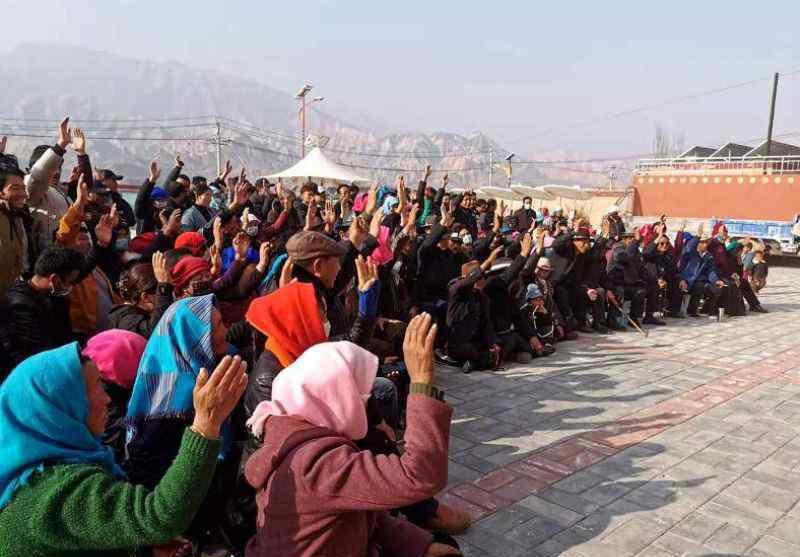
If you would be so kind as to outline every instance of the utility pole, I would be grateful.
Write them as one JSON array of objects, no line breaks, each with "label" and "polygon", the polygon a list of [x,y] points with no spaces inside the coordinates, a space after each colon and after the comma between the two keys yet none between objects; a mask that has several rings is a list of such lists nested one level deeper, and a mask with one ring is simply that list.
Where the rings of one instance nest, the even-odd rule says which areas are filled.
[{"label": "utility pole", "polygon": [[217,175],[218,177],[221,173],[221,126],[219,120],[216,123],[216,134],[215,138],[216,148]]},{"label": "utility pole", "polygon": [[770,157],[772,139],[775,107],[779,77],[779,73],[775,72],[774,77],[771,98],[769,117],[767,136],[765,157]]},{"label": "utility pole", "polygon": [[296,97],[300,102],[299,116],[300,120],[302,137],[301,150],[301,158],[305,157],[306,127],[306,96],[313,88],[312,84],[306,83],[297,94]]},{"label": "utility pole", "polygon": [[227,145],[231,143],[231,138],[223,137],[221,131],[221,125],[219,121],[216,121],[216,131],[215,135],[207,140],[216,146],[217,177],[222,173],[222,156],[221,149],[222,145]]}]

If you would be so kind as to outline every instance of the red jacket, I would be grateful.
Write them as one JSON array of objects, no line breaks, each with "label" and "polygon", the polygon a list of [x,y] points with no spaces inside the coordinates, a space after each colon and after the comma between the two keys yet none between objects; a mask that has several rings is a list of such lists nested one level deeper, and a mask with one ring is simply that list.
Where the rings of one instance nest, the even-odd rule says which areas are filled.
[{"label": "red jacket", "polygon": [[247,546],[246,557],[376,557],[380,546],[383,553],[401,557],[421,557],[432,541],[431,534],[404,520],[391,517],[387,511],[429,498],[441,491],[447,485],[449,429],[452,410],[448,405],[425,395],[410,394],[407,405],[406,450],[402,456],[380,455],[358,450],[353,442],[328,429],[317,427],[293,417],[276,416],[267,419],[263,446],[246,463],[246,479],[257,490],[258,530]]}]

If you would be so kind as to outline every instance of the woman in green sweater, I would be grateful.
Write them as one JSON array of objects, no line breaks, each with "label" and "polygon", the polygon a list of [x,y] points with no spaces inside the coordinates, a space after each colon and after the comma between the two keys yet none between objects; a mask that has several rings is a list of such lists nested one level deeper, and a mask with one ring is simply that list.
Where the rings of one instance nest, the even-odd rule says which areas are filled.
[{"label": "woman in green sweater", "polygon": [[220,448],[220,428],[244,392],[247,380],[245,363],[239,358],[225,357],[210,376],[205,369],[200,371],[193,393],[195,414],[192,426],[186,429],[179,452],[165,476],[152,491],[126,482],[109,449],[101,444],[100,438],[106,427],[108,399],[94,362],[80,359],[77,342],[27,358],[20,364],[0,387],[0,554],[4,557],[28,557],[114,555],[130,555],[137,547],[166,543],[187,528],[205,496],[214,472]]}]

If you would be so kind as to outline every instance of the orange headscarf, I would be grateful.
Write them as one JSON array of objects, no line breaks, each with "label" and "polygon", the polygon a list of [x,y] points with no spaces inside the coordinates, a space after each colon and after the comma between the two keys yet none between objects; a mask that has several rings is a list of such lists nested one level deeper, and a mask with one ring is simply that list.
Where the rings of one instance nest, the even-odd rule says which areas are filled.
[{"label": "orange headscarf", "polygon": [[248,322],[268,338],[265,348],[274,354],[284,368],[289,366],[304,352],[312,346],[327,341],[313,284],[293,282],[268,295],[252,301],[245,317]]}]

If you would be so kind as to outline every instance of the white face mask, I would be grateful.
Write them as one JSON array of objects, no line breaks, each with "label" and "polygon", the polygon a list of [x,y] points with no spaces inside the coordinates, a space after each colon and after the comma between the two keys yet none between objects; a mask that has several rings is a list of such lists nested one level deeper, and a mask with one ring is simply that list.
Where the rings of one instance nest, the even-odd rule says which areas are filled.
[{"label": "white face mask", "polygon": [[530,210],[533,204],[525,202],[524,207],[526,210]]},{"label": "white face mask", "polygon": [[246,230],[247,235],[253,237],[257,236],[259,231],[259,227],[256,225],[252,225],[254,226],[248,226]]},{"label": "white face mask", "polygon": [[323,328],[325,333],[325,337],[328,338],[330,337],[331,326],[330,322],[327,320],[323,322]]},{"label": "white face mask", "polygon": [[467,234],[462,237],[463,244],[465,245],[469,245],[472,243],[472,239],[471,235]]}]

